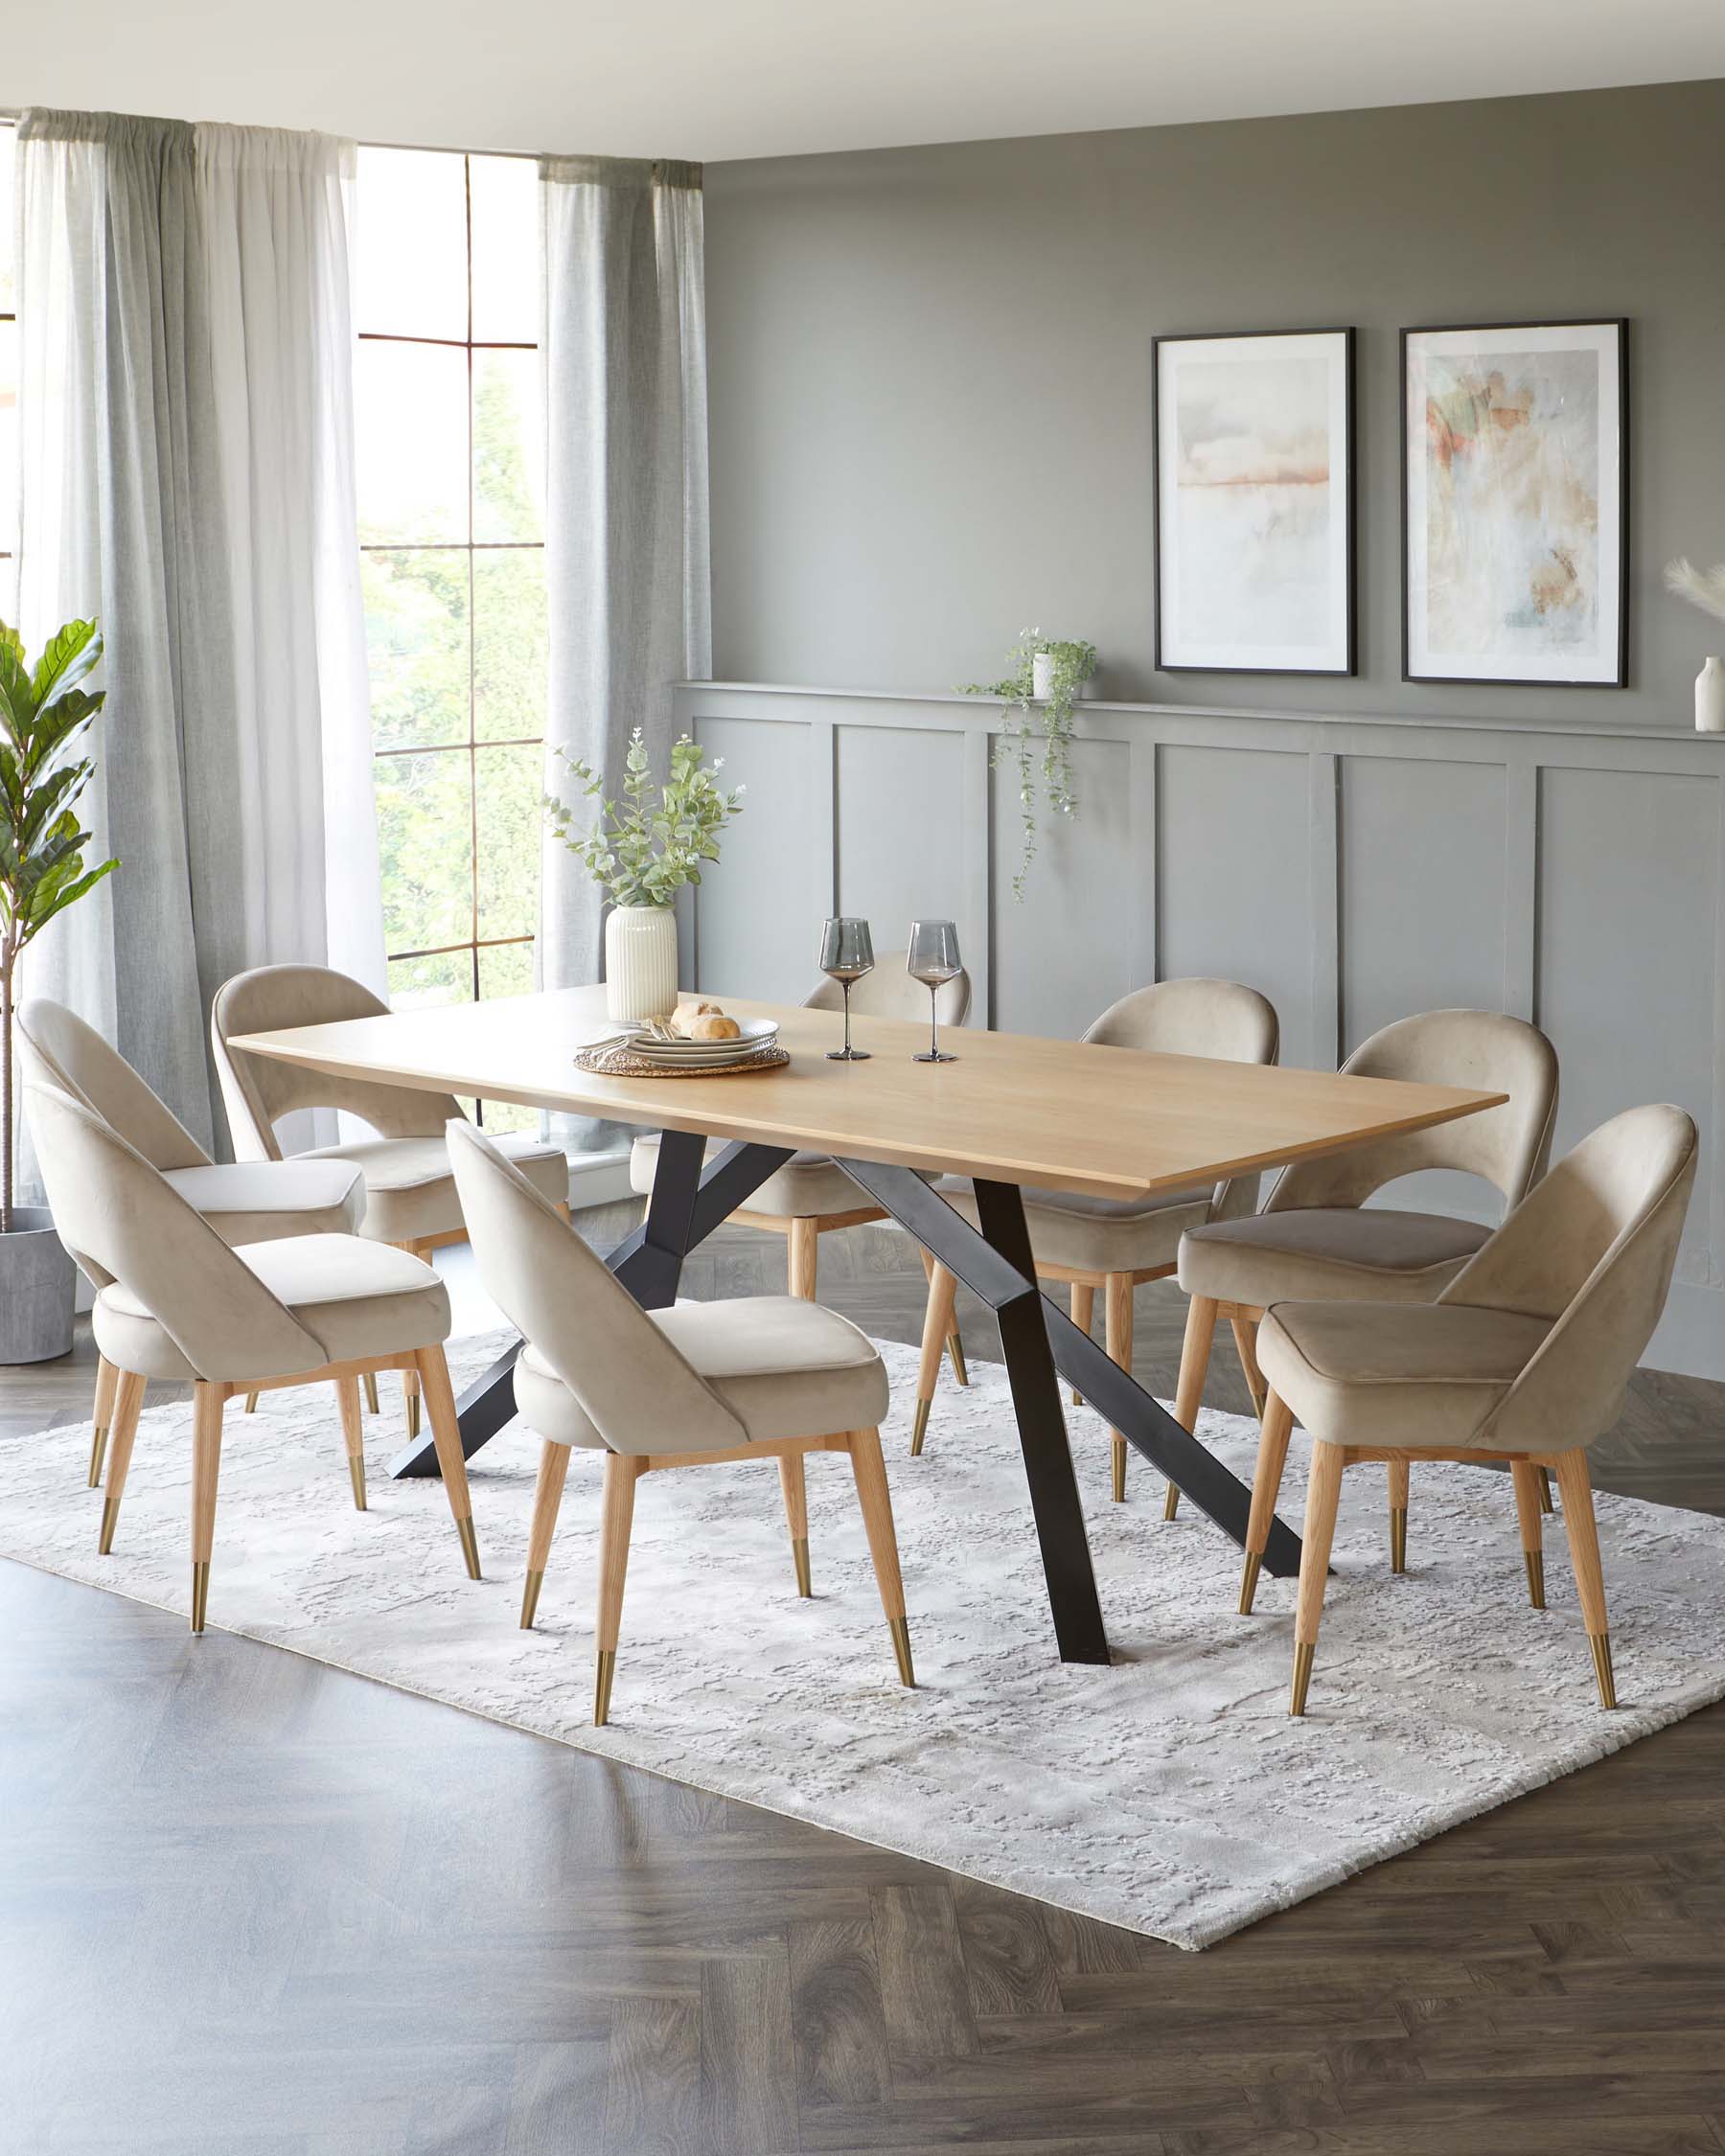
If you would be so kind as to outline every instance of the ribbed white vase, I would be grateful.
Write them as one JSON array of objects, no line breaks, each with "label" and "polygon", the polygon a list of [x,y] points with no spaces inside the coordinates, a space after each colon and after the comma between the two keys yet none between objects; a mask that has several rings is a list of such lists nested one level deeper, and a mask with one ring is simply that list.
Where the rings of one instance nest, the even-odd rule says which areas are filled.
[{"label": "ribbed white vase", "polygon": [[1707,657],[1695,683],[1695,723],[1697,730],[1708,732],[1725,732],[1725,665],[1717,654]]},{"label": "ribbed white vase", "polygon": [[676,1009],[678,998],[678,947],[676,916],[670,907],[618,906],[608,914],[605,936],[605,964],[608,1015],[614,1020],[639,1020],[667,1017]]}]

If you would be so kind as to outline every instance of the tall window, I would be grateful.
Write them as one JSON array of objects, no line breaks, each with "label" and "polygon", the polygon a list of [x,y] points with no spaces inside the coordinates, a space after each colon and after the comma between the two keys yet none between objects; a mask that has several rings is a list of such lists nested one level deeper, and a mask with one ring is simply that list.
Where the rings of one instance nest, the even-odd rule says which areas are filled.
[{"label": "tall window", "polygon": [[14,238],[15,128],[10,122],[0,124],[0,619],[16,626],[17,576],[16,552],[19,497],[18,343],[13,251]]},{"label": "tall window", "polygon": [[[520,158],[362,149],[358,168],[356,458],[383,903],[391,999],[398,1007],[520,993],[530,989],[538,906],[546,631],[543,565],[543,450],[538,349],[539,275],[535,165]],[[487,1121],[516,1120],[499,1109]]]}]

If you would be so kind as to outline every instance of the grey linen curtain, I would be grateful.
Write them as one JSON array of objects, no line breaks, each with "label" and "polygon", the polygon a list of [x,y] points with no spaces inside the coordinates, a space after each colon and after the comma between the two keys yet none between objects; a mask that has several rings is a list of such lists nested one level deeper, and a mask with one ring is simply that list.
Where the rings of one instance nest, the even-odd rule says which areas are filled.
[{"label": "grey linen curtain", "polygon": [[380,983],[382,959],[353,473],[347,219],[355,149],[328,139],[122,116],[30,110],[17,129],[21,378],[20,625],[31,646],[74,614],[101,620],[108,701],[96,737],[97,777],[85,801],[98,846],[123,864],[88,901],[60,917],[30,956],[27,991],[63,998],[118,1045],[206,1145],[220,1126],[205,1048],[208,998],[226,975],[255,963],[326,957]]},{"label": "grey linen curtain", "polygon": [[[548,785],[569,799],[556,746],[586,760],[615,792],[630,734],[640,725],[657,772],[668,768],[674,682],[710,673],[706,390],[702,176],[699,165],[586,157],[541,159],[542,356],[547,404]],[[604,901],[578,862],[549,837],[544,848],[540,968],[545,987],[572,986],[601,978]],[[618,1140],[617,1126],[573,1120],[558,1133],[578,1149],[610,1150]]]}]

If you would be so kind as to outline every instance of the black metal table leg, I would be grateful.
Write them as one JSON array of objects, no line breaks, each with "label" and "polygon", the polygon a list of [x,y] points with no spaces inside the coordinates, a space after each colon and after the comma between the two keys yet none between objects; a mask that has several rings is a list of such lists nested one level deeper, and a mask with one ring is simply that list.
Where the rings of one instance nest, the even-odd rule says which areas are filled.
[{"label": "black metal table leg", "polygon": [[[644,1221],[606,1260],[616,1275],[645,1309],[668,1307],[676,1298],[683,1257],[793,1157],[792,1149],[741,1142],[729,1143],[703,1168],[706,1140],[700,1135],[668,1131],[661,1134],[658,1168]],[[464,1456],[471,1459],[516,1413],[512,1377],[519,1344],[511,1347],[463,1391],[456,1405]],[[439,1475],[429,1432],[408,1445],[389,1466],[392,1479],[426,1479]]]},{"label": "black metal table leg", "polygon": [[[1013,1209],[995,1194],[1011,1187],[978,1181],[975,1185],[983,1232],[970,1226],[929,1183],[911,1170],[847,1158],[840,1163],[858,1183],[998,1315],[1012,1308],[1014,1334],[1020,1337],[1032,1308],[1056,1369],[1140,1455],[1190,1498],[1195,1506],[1243,1548],[1249,1515],[1250,1490],[1035,1285],[1027,1239],[1018,1242],[1013,1229]],[[1273,1521],[1263,1563],[1275,1576],[1298,1576],[1300,1541],[1279,1519]]]}]

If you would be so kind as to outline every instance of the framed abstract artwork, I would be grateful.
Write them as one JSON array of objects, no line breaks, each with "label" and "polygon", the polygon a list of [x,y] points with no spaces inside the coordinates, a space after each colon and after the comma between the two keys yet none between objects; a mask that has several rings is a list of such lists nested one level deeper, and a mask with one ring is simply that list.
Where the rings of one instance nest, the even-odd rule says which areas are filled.
[{"label": "framed abstract artwork", "polygon": [[1626,325],[1622,319],[1542,324],[1410,329],[1402,333],[1404,679],[1620,686],[1626,682],[1627,473]]},{"label": "framed abstract artwork", "polygon": [[1337,331],[1165,336],[1153,339],[1154,507],[1157,566],[1156,667],[1164,670],[1350,675],[1355,670],[1353,382],[1354,333]]}]

